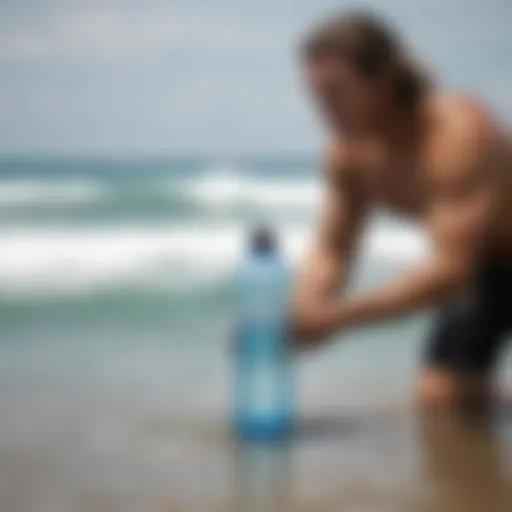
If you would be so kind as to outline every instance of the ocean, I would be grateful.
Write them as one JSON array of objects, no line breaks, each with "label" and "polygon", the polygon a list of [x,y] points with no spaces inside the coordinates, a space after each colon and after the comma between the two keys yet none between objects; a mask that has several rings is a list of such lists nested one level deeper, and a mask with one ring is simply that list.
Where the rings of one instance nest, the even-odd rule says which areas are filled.
[{"label": "ocean", "polygon": [[[112,510],[222,510],[205,504],[217,500],[227,486],[229,459],[222,440],[229,420],[230,388],[229,341],[231,323],[231,278],[251,227],[263,223],[273,226],[286,259],[295,268],[312,239],[321,198],[321,171],[313,158],[273,158],[87,159],[3,157],[0,161],[0,400],[0,476],[7,484],[0,489],[1,511]],[[415,374],[433,312],[421,312],[407,319],[338,334],[327,347],[296,358],[297,401],[301,417],[351,416],[375,408],[407,407],[413,400]],[[429,249],[422,227],[383,212],[374,212],[362,239],[352,289],[369,288],[418,261]],[[338,493],[335,480],[327,479],[324,483],[302,488],[304,492]],[[499,369],[503,379],[509,379],[509,356]],[[201,474],[202,498],[192,491]],[[417,458],[416,451],[406,449],[411,465]],[[299,457],[316,461],[306,453]]]},{"label": "ocean", "polygon": [[[231,271],[242,256],[246,232],[261,222],[271,224],[280,238],[287,258],[294,264],[300,258],[311,235],[320,199],[320,175],[313,160],[229,159],[216,161],[203,158],[155,161],[38,160],[21,158],[0,160],[0,282],[2,286],[3,330],[17,334],[23,329],[39,328],[37,322],[45,322],[43,331],[66,326],[81,330],[106,323],[120,327],[129,323],[131,331],[139,322],[157,327],[161,322],[169,329],[175,320],[183,320],[182,309],[191,306],[201,317],[210,310],[209,302],[221,303]],[[417,229],[382,218],[370,235],[364,249],[378,265],[410,260],[423,250],[424,243]]]}]

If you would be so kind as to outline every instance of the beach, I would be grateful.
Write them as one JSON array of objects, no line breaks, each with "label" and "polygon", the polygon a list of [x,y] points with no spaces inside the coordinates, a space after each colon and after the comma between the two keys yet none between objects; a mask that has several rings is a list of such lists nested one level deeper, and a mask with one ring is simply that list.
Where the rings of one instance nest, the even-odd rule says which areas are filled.
[{"label": "beach", "polygon": [[[225,376],[226,362],[194,354],[177,364],[174,352],[164,341],[148,341],[143,348],[122,340],[77,350],[59,349],[60,361],[49,361],[42,348],[33,347],[31,356],[11,355],[2,362],[18,375],[5,384],[9,372],[3,371],[0,411],[3,419],[0,431],[0,505],[2,510],[34,512],[58,511],[228,511],[239,512],[363,510],[367,511],[498,512],[510,510],[512,437],[510,417],[498,416],[488,423],[464,424],[422,421],[408,401],[409,383],[404,380],[401,398],[388,387],[389,376],[374,377],[374,389],[365,389],[363,377],[344,378],[343,372],[331,372],[328,378],[320,379],[321,361],[309,362],[310,368],[300,368],[299,420],[295,434],[287,443],[244,445],[235,442],[230,431],[227,396],[229,391]],[[60,371],[48,371],[53,363],[63,367]]]},{"label": "beach", "polygon": [[[434,312],[424,312],[397,322],[341,333],[322,349],[295,357],[297,429],[287,444],[241,446],[230,432],[230,409],[233,386],[228,338],[232,321],[232,271],[243,256],[245,233],[255,222],[270,221],[279,235],[285,259],[293,266],[301,259],[311,235],[320,196],[318,167],[312,158],[190,158],[153,160],[44,159],[26,157],[0,161],[0,319],[2,330],[0,355],[0,510],[7,512],[150,512],[354,511],[497,512],[512,510],[512,418],[499,409],[486,420],[465,424],[424,419],[414,407],[415,377]],[[375,212],[364,237],[352,288],[369,288],[418,260],[429,250],[421,228],[382,212]],[[498,368],[499,385],[509,389],[512,382],[512,360],[507,350]]]}]

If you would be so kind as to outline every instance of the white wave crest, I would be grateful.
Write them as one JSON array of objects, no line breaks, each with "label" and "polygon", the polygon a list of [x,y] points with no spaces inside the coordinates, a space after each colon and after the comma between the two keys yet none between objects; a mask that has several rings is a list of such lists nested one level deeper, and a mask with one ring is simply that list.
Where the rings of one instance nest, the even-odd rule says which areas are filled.
[{"label": "white wave crest", "polygon": [[70,204],[94,202],[104,197],[105,193],[104,187],[100,184],[89,180],[62,180],[46,181],[31,179],[24,180],[13,180],[0,182],[0,208],[4,208],[23,207],[35,205],[60,204]]},{"label": "white wave crest", "polygon": [[[313,179],[299,181],[263,179],[259,179],[254,177],[242,176],[226,169],[203,175],[202,177],[181,184],[181,192],[186,196],[206,207],[218,209],[227,209],[245,206],[261,208],[270,207],[280,209],[305,209],[309,211],[317,205],[320,195],[320,187]],[[173,183],[170,188],[171,193],[175,193],[177,185]]]},{"label": "white wave crest", "polygon": [[[0,230],[0,294],[5,296],[41,294],[47,296],[58,294],[69,295],[133,285],[152,288],[181,289],[192,289],[219,282],[227,277],[243,253],[245,237],[243,227],[235,225],[201,226],[180,224],[161,227],[146,228],[142,227],[70,229],[22,227]],[[373,258],[401,261],[415,260],[425,252],[426,244],[423,235],[413,228],[395,227],[383,229],[371,230],[363,242],[363,252]],[[286,258],[295,264],[302,256],[311,238],[309,229],[282,226],[280,233]]]}]

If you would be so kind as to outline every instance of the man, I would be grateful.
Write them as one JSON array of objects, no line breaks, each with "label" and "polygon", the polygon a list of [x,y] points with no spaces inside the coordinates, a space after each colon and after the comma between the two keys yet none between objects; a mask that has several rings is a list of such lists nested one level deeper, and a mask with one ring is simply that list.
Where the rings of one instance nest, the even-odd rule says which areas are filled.
[{"label": "man", "polygon": [[[332,133],[325,148],[325,194],[321,223],[315,245],[300,272],[293,302],[294,323],[299,346],[310,346],[322,340],[327,334],[360,324],[400,316],[424,307],[442,305],[441,318],[429,344],[419,382],[420,401],[434,406],[465,406],[486,399],[490,390],[490,375],[512,320],[512,144],[485,107],[475,100],[462,94],[439,92],[417,71],[396,34],[377,19],[366,13],[352,13],[331,18],[310,33],[301,50],[308,86]],[[352,297],[338,296],[339,288],[344,285],[366,212],[375,204],[423,220],[429,233],[431,251],[425,262],[374,291]]]}]

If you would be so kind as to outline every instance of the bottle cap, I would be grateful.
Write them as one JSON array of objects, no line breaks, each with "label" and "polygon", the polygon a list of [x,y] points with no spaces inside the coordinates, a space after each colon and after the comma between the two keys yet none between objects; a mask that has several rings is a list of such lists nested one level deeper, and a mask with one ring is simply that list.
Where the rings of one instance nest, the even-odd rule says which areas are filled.
[{"label": "bottle cap", "polygon": [[266,226],[259,226],[255,229],[254,229],[250,236],[250,248],[251,252],[255,253],[264,254],[272,253],[276,252],[277,248],[277,243],[276,238],[274,234],[271,229]]}]

